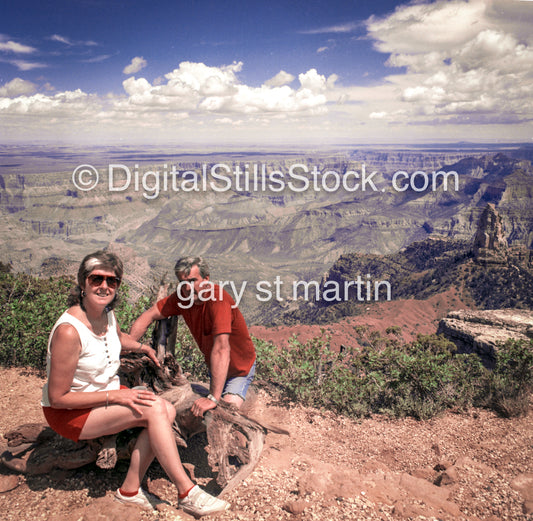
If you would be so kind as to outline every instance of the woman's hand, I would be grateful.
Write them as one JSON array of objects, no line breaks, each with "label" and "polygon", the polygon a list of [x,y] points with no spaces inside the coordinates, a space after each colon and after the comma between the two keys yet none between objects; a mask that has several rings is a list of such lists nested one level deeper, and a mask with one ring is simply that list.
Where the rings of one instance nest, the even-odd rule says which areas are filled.
[{"label": "woman's hand", "polygon": [[152,404],[158,397],[151,391],[147,389],[137,389],[122,389],[115,391],[108,391],[108,404],[115,404],[129,407],[138,414],[142,415],[142,408],[139,406],[151,407]]},{"label": "woman's hand", "polygon": [[148,356],[154,363],[157,367],[161,367],[161,365],[157,357],[157,354],[155,350],[149,346],[145,344],[144,343],[141,347],[142,352]]}]

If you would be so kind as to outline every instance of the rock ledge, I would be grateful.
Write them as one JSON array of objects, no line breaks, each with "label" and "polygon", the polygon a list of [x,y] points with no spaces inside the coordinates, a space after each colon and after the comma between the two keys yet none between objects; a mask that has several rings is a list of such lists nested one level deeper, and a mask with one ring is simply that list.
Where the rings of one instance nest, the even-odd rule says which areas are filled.
[{"label": "rock ledge", "polygon": [[498,350],[500,345],[509,339],[526,340],[533,337],[533,312],[525,310],[507,309],[494,310],[474,311],[461,310],[450,312],[446,317],[440,321],[437,333],[443,335],[456,344],[460,353],[475,353],[479,354],[484,364],[490,367],[494,365]]}]

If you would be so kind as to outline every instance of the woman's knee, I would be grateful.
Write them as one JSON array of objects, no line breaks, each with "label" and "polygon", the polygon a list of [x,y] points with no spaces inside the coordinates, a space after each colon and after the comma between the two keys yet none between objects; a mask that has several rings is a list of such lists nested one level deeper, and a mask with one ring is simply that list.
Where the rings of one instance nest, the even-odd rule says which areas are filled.
[{"label": "woman's knee", "polygon": [[176,415],[176,410],[173,404],[168,401],[163,399],[165,403],[169,420],[172,424],[174,422]]},{"label": "woman's knee", "polygon": [[152,403],[147,412],[149,417],[160,420],[163,419],[172,423],[174,420],[175,414],[175,410],[171,403],[161,397],[157,397]]}]

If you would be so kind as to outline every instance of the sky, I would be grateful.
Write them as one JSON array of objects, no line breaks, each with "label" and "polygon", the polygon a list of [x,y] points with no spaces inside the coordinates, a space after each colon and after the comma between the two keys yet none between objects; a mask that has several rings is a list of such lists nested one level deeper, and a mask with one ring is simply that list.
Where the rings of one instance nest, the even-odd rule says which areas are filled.
[{"label": "sky", "polygon": [[312,145],[382,143],[475,142],[532,142],[533,133],[533,0],[517,0],[313,1],[271,0],[267,2],[151,0],[22,0],[3,3],[0,24],[0,143],[144,144],[257,145]]}]

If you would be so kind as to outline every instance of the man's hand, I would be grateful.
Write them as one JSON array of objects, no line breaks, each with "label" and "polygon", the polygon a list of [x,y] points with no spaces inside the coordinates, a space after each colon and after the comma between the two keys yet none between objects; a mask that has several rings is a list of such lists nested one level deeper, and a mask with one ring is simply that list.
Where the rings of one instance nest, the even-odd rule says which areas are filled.
[{"label": "man's hand", "polygon": [[209,410],[214,408],[218,405],[210,399],[202,397],[196,400],[191,408],[191,410],[194,416],[201,417]]}]

